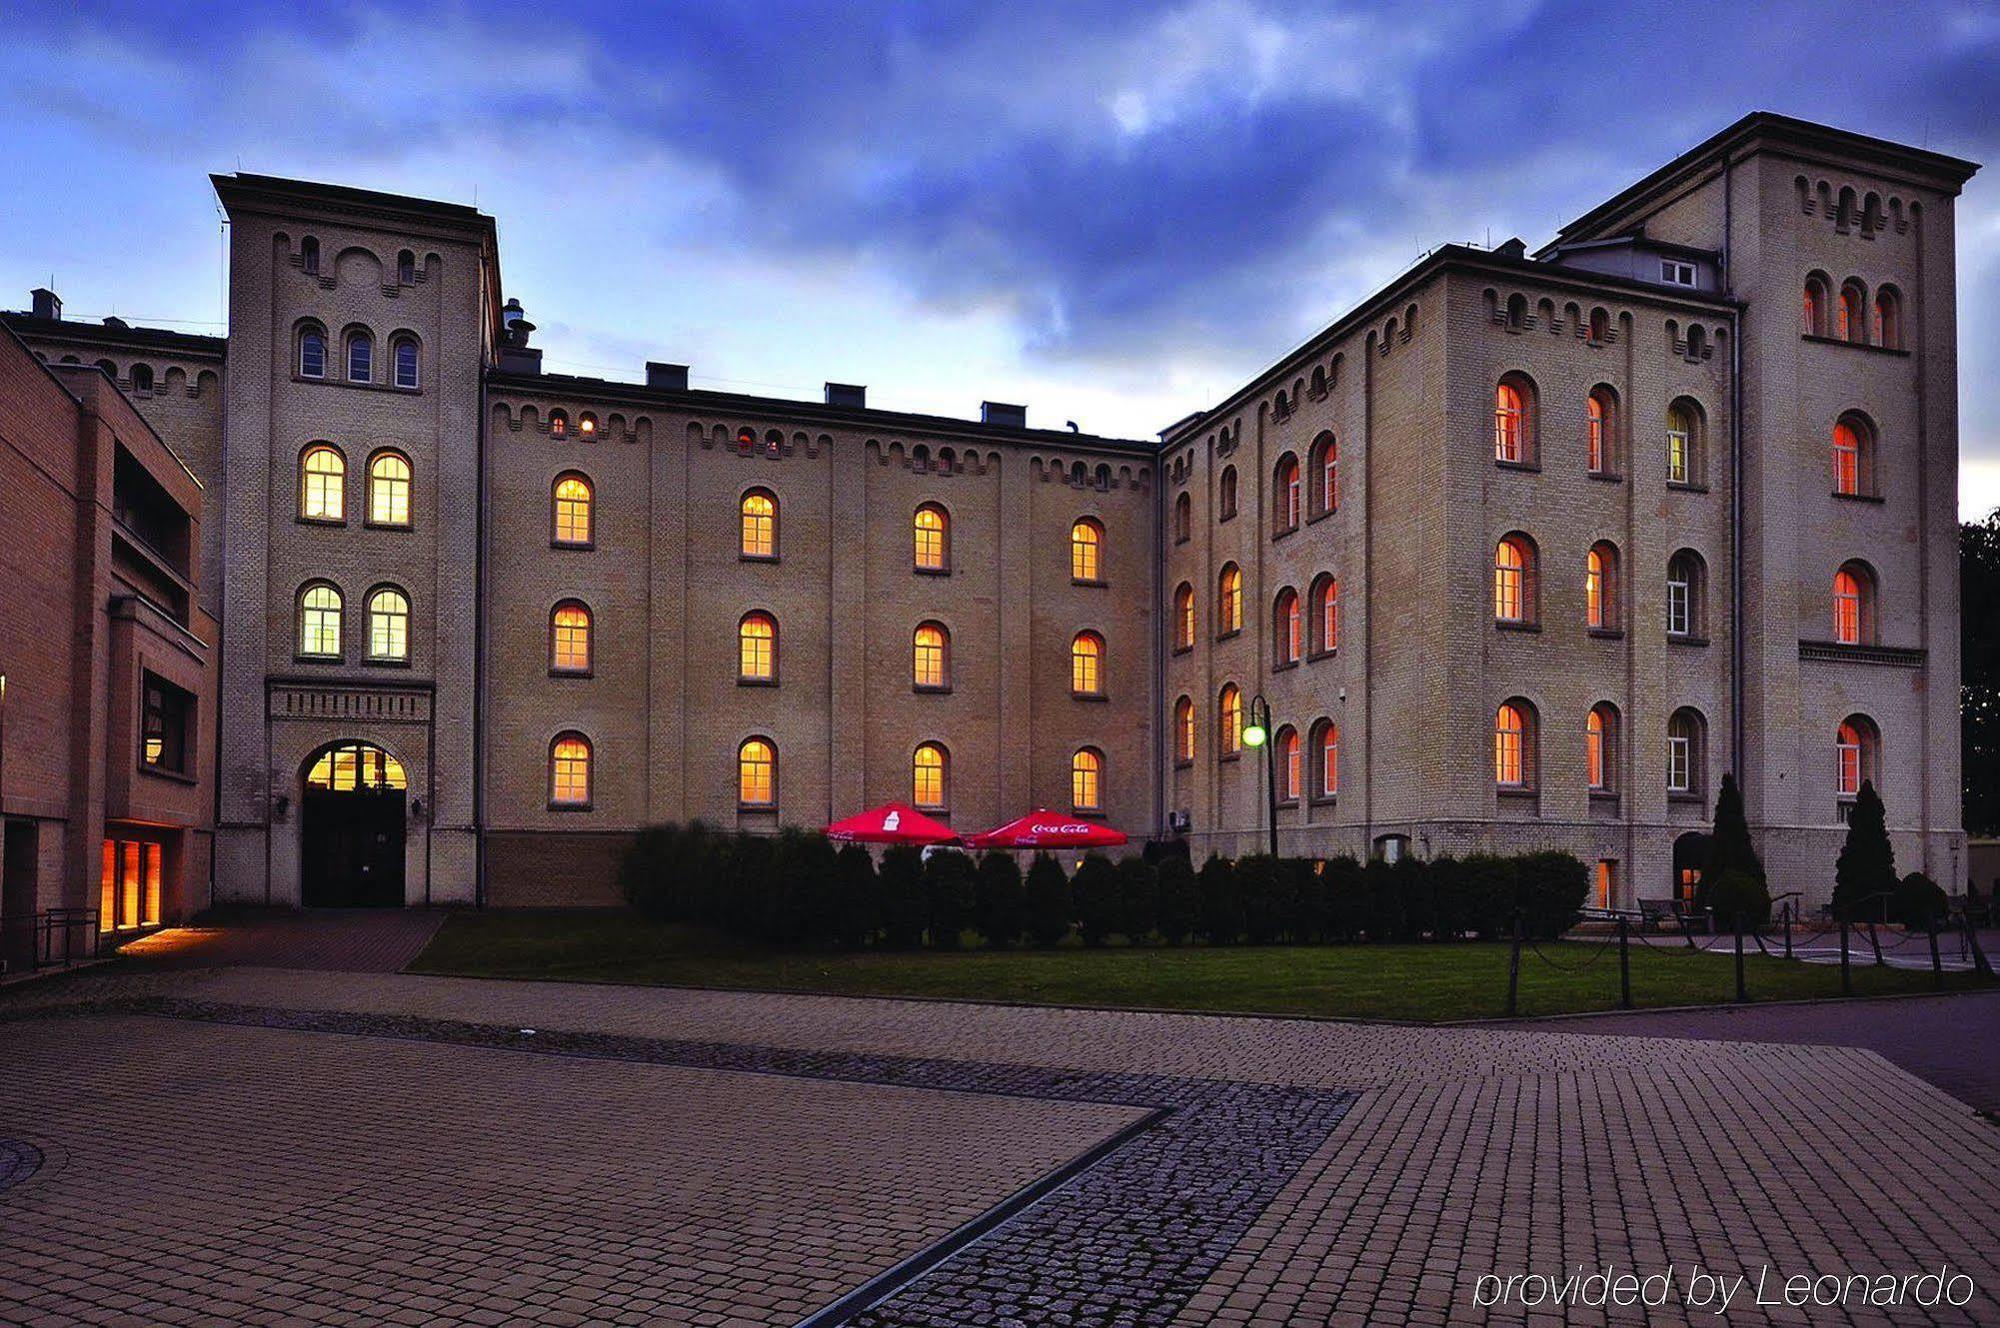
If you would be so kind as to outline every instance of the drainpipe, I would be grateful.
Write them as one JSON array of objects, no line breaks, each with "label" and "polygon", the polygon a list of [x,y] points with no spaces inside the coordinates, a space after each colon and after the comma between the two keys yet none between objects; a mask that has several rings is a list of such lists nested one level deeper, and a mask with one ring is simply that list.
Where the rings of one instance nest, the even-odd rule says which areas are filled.
[{"label": "drainpipe", "polygon": [[1163,757],[1171,736],[1164,732],[1169,721],[1160,702],[1164,700],[1168,655],[1167,620],[1173,611],[1160,594],[1165,582],[1165,564],[1168,554],[1168,485],[1164,448],[1154,454],[1152,469],[1155,498],[1151,587],[1154,624],[1152,709],[1150,761],[1152,776],[1154,834],[1160,842],[1166,838],[1166,784],[1172,776],[1172,767]]},{"label": "drainpipe", "polygon": [[[479,376],[476,472],[474,617],[475,621],[472,710],[472,779],[475,862],[475,907],[484,909],[486,898],[487,871],[485,759],[486,741],[485,691],[488,646],[487,583],[489,556],[489,521],[488,460],[490,417],[488,350],[482,349],[478,367]],[[491,281],[490,268],[482,257],[482,268],[487,268],[486,281]],[[432,824],[436,824],[435,797]],[[431,882],[427,871],[427,893]]]},{"label": "drainpipe", "polygon": [[[1733,159],[1725,154],[1723,170],[1725,231],[1721,272],[1724,295],[1732,302],[1730,383],[1731,459],[1731,768],[1741,791],[1745,782],[1745,667],[1746,653],[1744,637],[1744,473],[1741,375],[1743,362],[1741,305],[1735,303],[1731,259],[1733,240]],[[1746,812],[1750,800],[1746,794]]]}]

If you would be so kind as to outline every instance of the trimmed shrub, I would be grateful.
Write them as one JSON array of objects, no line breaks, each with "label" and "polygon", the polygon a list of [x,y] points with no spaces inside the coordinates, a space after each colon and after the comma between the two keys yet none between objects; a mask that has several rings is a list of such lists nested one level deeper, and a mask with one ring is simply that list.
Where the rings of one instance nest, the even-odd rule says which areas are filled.
[{"label": "trimmed shrub", "polygon": [[789,827],[780,832],[772,851],[772,879],[767,903],[766,934],[774,941],[791,945],[806,940],[822,942],[833,933],[836,903],[835,852],[822,832]]},{"label": "trimmed shrub", "polygon": [[724,869],[719,875],[722,883],[722,894],[716,918],[724,928],[736,934],[761,939],[769,939],[775,856],[773,840],[738,831],[720,851]]},{"label": "trimmed shrub", "polygon": [[1934,926],[1942,926],[1947,916],[1949,905],[1943,889],[1922,872],[1911,872],[1900,879],[1891,900],[1890,918],[1912,931],[1927,932]]},{"label": "trimmed shrub", "polygon": [[952,849],[937,849],[924,861],[926,894],[928,904],[930,943],[938,949],[956,949],[961,945],[962,933],[974,923],[977,911],[973,861],[966,853]]},{"label": "trimmed shrub", "polygon": [[1429,897],[1428,928],[1433,940],[1450,940],[1475,929],[1467,894],[1465,871],[1460,861],[1447,855],[1430,860],[1426,874],[1426,884]]},{"label": "trimmed shrub", "polygon": [[1026,876],[1025,897],[1027,919],[1026,928],[1035,944],[1044,947],[1055,946],[1067,937],[1075,921],[1075,911],[1070,883],[1060,864],[1047,853],[1038,853],[1032,861]]},{"label": "trimmed shrub", "polygon": [[1085,855],[1071,882],[1074,905],[1079,933],[1086,947],[1100,947],[1120,924],[1119,879],[1117,869],[1104,854],[1093,852]]},{"label": "trimmed shrub", "polygon": [[1342,855],[1328,861],[1322,877],[1328,915],[1327,934],[1330,939],[1353,941],[1361,939],[1367,927],[1367,883],[1363,865],[1352,856]]},{"label": "trimmed shrub", "polygon": [[1731,868],[1710,884],[1708,895],[1718,929],[1725,932],[1732,931],[1739,925],[1746,931],[1759,930],[1769,923],[1772,903],[1768,888],[1762,879],[1740,868]]},{"label": "trimmed shrub", "polygon": [[1512,938],[1517,894],[1515,859],[1485,854],[1468,856],[1458,865],[1464,912],[1471,928],[1484,940]]},{"label": "trimmed shrub", "polygon": [[1158,916],[1157,928],[1169,945],[1182,945],[1199,925],[1201,913],[1201,892],[1197,875],[1186,853],[1161,855],[1157,865]]},{"label": "trimmed shrub", "polygon": [[876,870],[870,851],[858,844],[849,844],[840,849],[834,863],[835,894],[836,898],[832,936],[837,944],[851,948],[866,944],[873,940],[881,925],[881,907]]},{"label": "trimmed shrub", "polygon": [[1005,949],[1017,944],[1026,925],[1026,905],[1021,874],[1012,854],[1007,852],[988,852],[980,858],[975,873],[975,925],[990,947]]},{"label": "trimmed shrub", "polygon": [[[1558,937],[1575,922],[1588,894],[1589,872],[1581,861],[1569,853],[1549,851],[1524,855],[1514,860],[1518,901],[1527,934],[1540,940]],[[1752,877],[1761,889],[1762,877],[1741,868],[1734,869]],[[1768,901],[1764,913],[1768,919]]]},{"label": "trimmed shrub", "polygon": [[1372,859],[1363,870],[1363,886],[1365,898],[1365,931],[1369,941],[1386,942],[1400,939],[1405,929],[1406,885],[1413,879],[1403,865],[1411,860],[1406,858],[1394,864],[1382,859]]},{"label": "trimmed shrub", "polygon": [[1156,870],[1142,855],[1132,854],[1117,862],[1119,915],[1118,930],[1124,934],[1132,944],[1140,944],[1154,932],[1159,912],[1159,888]]},{"label": "trimmed shrub", "polygon": [[1850,921],[1884,918],[1886,900],[1876,897],[1894,891],[1897,885],[1893,848],[1887,833],[1884,806],[1871,781],[1864,781],[1850,814],[1846,838],[1837,860],[1833,906],[1837,916]]},{"label": "trimmed shrub", "polygon": [[1326,862],[1318,859],[1299,858],[1287,860],[1294,876],[1289,894],[1293,910],[1289,930],[1294,940],[1300,943],[1319,943],[1330,938],[1332,913]]},{"label": "trimmed shrub", "polygon": [[892,948],[910,948],[920,944],[929,919],[924,884],[924,864],[919,850],[913,846],[897,845],[884,851],[878,871],[879,893],[881,904],[883,943]]},{"label": "trimmed shrub", "polygon": [[1245,936],[1251,944],[1267,944],[1279,938],[1286,921],[1278,860],[1266,854],[1254,854],[1239,859],[1236,864],[1236,887],[1242,901]]},{"label": "trimmed shrub", "polygon": [[1213,945],[1234,945],[1240,938],[1244,928],[1244,914],[1241,896],[1235,880],[1236,868],[1232,861],[1219,855],[1212,855],[1199,871],[1198,888],[1200,900],[1197,930]]}]

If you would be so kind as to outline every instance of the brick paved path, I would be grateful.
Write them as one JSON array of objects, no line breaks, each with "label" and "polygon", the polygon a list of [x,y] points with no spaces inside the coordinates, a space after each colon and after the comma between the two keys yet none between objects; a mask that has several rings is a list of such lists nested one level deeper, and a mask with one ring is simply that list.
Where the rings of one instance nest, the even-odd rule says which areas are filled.
[{"label": "brick paved path", "polygon": [[338,909],[290,910],[234,908],[210,912],[194,925],[174,929],[128,944],[119,952],[129,961],[149,969],[187,969],[234,966],[345,972],[399,972],[424,949],[448,915],[446,910],[396,909]]},{"label": "brick paved path", "polygon": [[[1579,1263],[1686,1275],[1693,1263],[1727,1274],[1913,1271],[1946,1262],[1975,1279],[1978,1297],[1964,1310],[1732,1311],[1726,1322],[2000,1322],[2000,1134],[1959,1101],[1862,1048],[1550,1033],[1547,1029],[1427,1029],[830,998],[239,969],[116,977],[82,974],[35,1000],[152,998],[254,1007],[263,1022],[354,1012],[422,1037],[424,1021],[749,1048],[760,1056],[893,1058],[1056,1071],[1055,1081],[1134,1075],[1302,1090],[1363,1090],[1347,1110],[1240,1231],[1216,1231],[1214,1264],[1181,1304],[1176,1324],[1395,1324],[1604,1322],[1604,1312],[1473,1306],[1474,1280],[1483,1273],[1564,1273]],[[512,1051],[269,1029],[202,1030],[248,1041],[307,1038],[313,1047],[392,1047],[416,1069],[392,1078],[470,1097],[451,1118],[478,1117],[487,1135],[523,1130],[539,1143],[550,1099],[513,1086],[519,1076],[582,1082],[579,1062]],[[561,1149],[522,1154],[542,1161],[483,1173],[492,1217],[472,1244],[448,1245],[467,1277],[508,1278],[513,1231],[534,1228],[535,1191],[571,1164]],[[603,1168],[666,1168],[667,1147],[704,1147],[721,1175],[755,1140],[719,1124],[682,1136],[616,1113],[610,1129],[592,1135]],[[392,1170],[407,1161],[440,1119],[423,1096],[334,1097],[344,1139],[398,1120],[410,1145],[382,1151]],[[1124,1273],[1113,1239],[1059,1221],[1029,1242],[1114,1283]],[[399,1239],[458,1238],[458,1209],[427,1207],[402,1194],[356,1219],[393,1211]],[[686,1067],[617,1063],[616,1074],[659,1076],[645,1119],[670,1122],[694,1110]],[[278,1111],[268,1132],[287,1157],[317,1154],[323,1113],[304,1100],[293,1117]],[[931,1273],[932,1288],[973,1267],[1031,1228],[1040,1204]],[[1140,1300],[1099,1315],[1043,1299],[1007,1323],[1138,1323]],[[55,1161],[0,1199],[0,1212],[30,1196],[111,1183]],[[19,997],[0,1003],[0,1064],[24,1037],[62,1038]],[[935,1318],[921,1282],[872,1311],[868,1323],[979,1322]],[[908,1232],[941,1230],[940,1198],[918,1186],[903,1200]],[[1659,1312],[1618,1311],[1619,1322],[1725,1322],[1676,1303]],[[116,1098],[116,1113],[199,1118],[138,1092]],[[1046,1165],[1057,1150],[1017,1159],[1034,1125],[997,1148],[996,1164]],[[1089,1218],[1094,1171],[1059,1195],[1072,1219]],[[824,1235],[781,1207],[776,1223],[810,1250]],[[607,1298],[648,1283],[629,1266],[591,1293]],[[322,1230],[295,1226],[280,1248],[324,1251]],[[205,1246],[173,1254],[214,1271],[228,1255]],[[619,1241],[599,1231],[575,1237],[575,1258]],[[863,1099],[937,1089],[846,1084]],[[950,1126],[913,1129],[956,1159]],[[592,1210],[566,1190],[565,1223],[585,1223]],[[1245,1189],[1262,1189],[1273,1169],[1247,1160]],[[172,1232],[182,1210],[169,1204],[151,1220]],[[877,1136],[864,1116],[860,1154],[875,1152]],[[95,1120],[104,1102],[82,1102],[77,1118]],[[807,1156],[803,1174],[818,1178],[826,1161]],[[459,1157],[485,1155],[459,1139]]]}]

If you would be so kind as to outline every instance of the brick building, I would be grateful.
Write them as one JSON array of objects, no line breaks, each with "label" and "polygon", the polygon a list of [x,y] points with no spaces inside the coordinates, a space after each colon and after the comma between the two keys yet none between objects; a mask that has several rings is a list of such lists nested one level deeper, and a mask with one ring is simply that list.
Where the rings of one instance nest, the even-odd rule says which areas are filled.
[{"label": "brick building", "polygon": [[[69,944],[88,948],[90,928],[61,926],[60,911],[97,909],[106,932],[129,932],[181,918],[209,901],[217,622],[202,606],[199,553],[203,546],[202,489],[195,476],[96,364],[42,364],[13,333],[0,328],[0,575],[9,588],[0,633],[0,958],[16,968]],[[58,312],[49,292],[36,292],[44,313]],[[37,918],[59,925],[38,935]]]},{"label": "brick building", "polygon": [[1253,703],[1269,703],[1281,848],[1357,854],[1563,847],[1596,864],[1609,898],[1664,894],[1691,864],[1723,771],[1735,770],[1778,885],[1824,899],[1847,805],[1862,778],[1883,790],[1901,861],[1953,881],[1965,870],[1958,811],[1954,201],[1971,163],[1764,113],[1746,118],[1588,213],[1531,258],[1524,245],[1441,248],[1226,399],[1143,442],[1028,428],[1022,408],[987,402],[976,421],[879,411],[852,385],[810,403],[690,389],[685,366],[650,363],[640,383],[545,373],[518,301],[504,301],[493,219],[462,206],[242,174],[215,178],[232,229],[227,341],[10,314],[12,326],[48,360],[104,361],[225,512],[202,546],[202,594],[228,625],[219,700],[217,896],[285,902],[606,901],[621,846],[647,821],[694,818],[755,830],[819,822],[895,796],[977,829],[1037,804],[1076,808],[1133,831],[1239,852],[1266,834],[1265,760],[1235,740]]}]

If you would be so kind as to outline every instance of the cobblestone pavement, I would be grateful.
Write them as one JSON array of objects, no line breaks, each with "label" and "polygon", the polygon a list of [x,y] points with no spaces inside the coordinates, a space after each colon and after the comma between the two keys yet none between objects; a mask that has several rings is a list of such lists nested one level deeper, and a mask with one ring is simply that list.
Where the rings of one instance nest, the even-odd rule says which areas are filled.
[{"label": "cobblestone pavement", "polygon": [[[1393,1324],[1605,1322],[1604,1310],[1473,1304],[1481,1274],[1565,1274],[1579,1264],[1656,1274],[1673,1265],[1676,1295],[1663,1309],[1612,1310],[1616,1322],[2000,1322],[2000,1134],[1961,1102],[1863,1048],[1551,1032],[1548,1027],[1435,1029],[740,993],[242,970],[114,977],[80,973],[35,1001],[145,998],[253,1008],[259,1021],[315,1021],[337,1011],[401,1020],[736,1048],[762,1058],[797,1052],[799,1061],[763,1067],[787,1078],[844,1057],[934,1067],[937,1074],[1060,1071],[1032,1091],[1086,1097],[1073,1086],[1123,1076],[1208,1082],[1227,1095],[1258,1085],[1290,1091],[1363,1090],[1318,1137],[1291,1138],[1304,1160],[1235,1161],[1253,1218],[1204,1233],[1214,1266],[1184,1292],[1176,1324]],[[1113,1228],[1083,1229],[1095,1187],[1155,1140],[1152,1130],[868,1313],[867,1323],[1135,1323],[1160,1302],[1131,1295]],[[1868,1273],[1934,1271],[1941,1263],[1972,1277],[1978,1292],[1968,1307],[1820,1310],[1733,1306],[1726,1320],[1677,1298],[1694,1265],[1729,1276]],[[1033,1273],[1013,1317],[981,1309],[941,1318],[925,1287],[1015,1291],[985,1260],[1011,1241],[1122,1290],[1118,1308],[1066,1303]],[[510,1051],[398,1044],[410,1054],[569,1064]],[[235,1029],[231,1036],[357,1041],[330,1033]],[[53,1163],[3,1202],[52,1184]],[[487,1114],[505,1120],[523,1113],[494,1096]],[[0,1003],[19,1020],[34,1010],[20,997]],[[646,1132],[625,1132],[628,1148],[645,1157]],[[842,1072],[903,1076],[848,1060]],[[677,1113],[679,1097],[653,1104],[656,1113]],[[857,1085],[864,1094],[917,1090]]]},{"label": "cobblestone pavement", "polygon": [[351,972],[397,972],[409,964],[427,945],[449,913],[445,910],[401,909],[296,909],[229,908],[212,911],[195,924],[169,929],[127,944],[120,952],[130,965],[154,971],[247,965],[271,968]]}]

